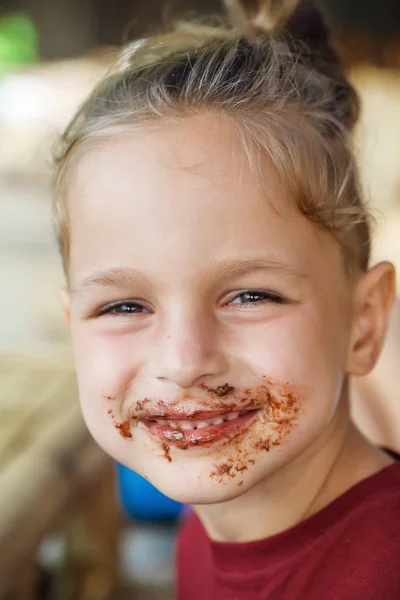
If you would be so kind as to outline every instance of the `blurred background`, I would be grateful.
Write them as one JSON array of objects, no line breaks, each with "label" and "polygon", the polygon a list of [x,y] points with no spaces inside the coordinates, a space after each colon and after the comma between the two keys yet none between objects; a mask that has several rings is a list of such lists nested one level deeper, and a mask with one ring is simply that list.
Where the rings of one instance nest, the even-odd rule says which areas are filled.
[{"label": "blurred background", "polygon": [[[0,0],[0,267],[2,292],[0,303],[0,598],[97,600],[109,598],[173,599],[173,551],[177,526],[182,516],[181,507],[157,494],[150,485],[105,457],[89,438],[79,412],[69,344],[58,299],[63,276],[51,226],[51,147],[81,100],[106,70],[121,44],[155,30],[176,17],[220,13],[223,6],[216,0]],[[323,0],[338,45],[363,102],[363,117],[356,133],[356,147],[365,188],[366,198],[377,221],[374,237],[374,258],[387,258],[400,267],[400,0]]]}]

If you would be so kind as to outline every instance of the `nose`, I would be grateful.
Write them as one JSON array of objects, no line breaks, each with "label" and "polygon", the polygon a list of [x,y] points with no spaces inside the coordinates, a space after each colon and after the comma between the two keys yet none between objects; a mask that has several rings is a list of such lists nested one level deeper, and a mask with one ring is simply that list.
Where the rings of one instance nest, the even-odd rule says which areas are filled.
[{"label": "nose", "polygon": [[228,370],[228,361],[222,349],[219,334],[218,323],[210,316],[191,314],[189,310],[183,314],[176,315],[168,320],[157,343],[156,361],[153,365],[153,374],[159,381],[169,381],[182,388],[189,388],[206,380],[220,381],[222,377]]}]

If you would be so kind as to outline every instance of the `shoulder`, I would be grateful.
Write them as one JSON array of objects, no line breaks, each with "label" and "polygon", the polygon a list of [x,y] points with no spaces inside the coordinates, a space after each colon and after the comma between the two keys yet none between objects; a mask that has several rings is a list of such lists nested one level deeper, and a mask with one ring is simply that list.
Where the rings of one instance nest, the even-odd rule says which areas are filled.
[{"label": "shoulder", "polygon": [[[400,571],[399,567],[400,547],[400,462],[387,467],[381,472],[369,478],[341,498],[336,504],[339,511],[329,528],[329,519],[324,520],[327,530],[316,541],[312,553],[318,562],[317,556],[324,556],[324,565],[329,564],[340,577],[341,585],[345,580],[350,589],[357,590],[358,596],[349,594],[349,599],[354,597],[395,599],[400,598]],[[325,567],[319,571],[318,579],[325,582],[332,573]],[[329,510],[326,516],[334,517]]]},{"label": "shoulder", "polygon": [[337,531],[349,538],[355,535],[358,539],[365,538],[371,541],[384,536],[387,541],[392,540],[400,541],[400,462],[396,462],[370,477],[364,480],[335,501],[327,510],[327,514]]},{"label": "shoulder", "polygon": [[400,510],[400,462],[395,462],[373,475],[362,481],[345,495],[341,499],[344,515],[358,523],[359,527],[369,529],[374,524],[383,526],[389,523],[393,526],[397,520],[396,525],[400,528],[400,520],[395,518],[399,516]]},{"label": "shoulder", "polygon": [[400,596],[400,571],[399,567],[400,547],[400,463],[385,468],[380,472],[362,481],[319,512],[283,535],[288,547],[282,580],[288,597],[321,598],[325,600],[336,600],[344,598],[348,600],[398,600]]}]

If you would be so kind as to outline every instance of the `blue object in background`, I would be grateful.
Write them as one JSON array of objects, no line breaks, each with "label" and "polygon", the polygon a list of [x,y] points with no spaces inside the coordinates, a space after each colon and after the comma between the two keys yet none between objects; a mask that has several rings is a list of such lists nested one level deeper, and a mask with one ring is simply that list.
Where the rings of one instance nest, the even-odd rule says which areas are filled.
[{"label": "blue object in background", "polygon": [[180,515],[184,505],[172,500],[160,492],[149,482],[131,470],[124,466],[117,463],[117,470],[118,488],[122,507],[129,516],[138,521],[157,521],[176,520]]}]

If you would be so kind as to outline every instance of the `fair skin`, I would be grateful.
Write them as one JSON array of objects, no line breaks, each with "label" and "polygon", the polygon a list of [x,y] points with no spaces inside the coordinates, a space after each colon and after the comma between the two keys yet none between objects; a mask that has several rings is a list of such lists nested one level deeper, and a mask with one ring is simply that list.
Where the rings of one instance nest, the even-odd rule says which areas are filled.
[{"label": "fair skin", "polygon": [[384,346],[376,365],[368,376],[354,379],[351,397],[351,414],[358,426],[375,445],[388,448],[400,454],[400,436],[399,399],[397,373],[400,362],[400,300],[398,297],[393,308]]},{"label": "fair skin", "polygon": [[[381,349],[394,292],[393,266],[383,262],[351,282],[343,267],[343,257],[336,241],[298,212],[271,164],[262,164],[268,189],[262,190],[230,125],[215,115],[201,115],[138,129],[97,144],[82,156],[70,175],[67,197],[71,237],[67,289],[63,296],[75,351],[80,396],[85,420],[94,438],[114,458],[145,477],[169,497],[194,505],[212,539],[241,541],[265,537],[286,529],[318,510],[360,480],[390,464],[390,459],[367,442],[356,430],[348,417],[347,376],[365,374],[373,367]],[[204,429],[210,436],[192,444],[177,420],[169,428],[155,434],[156,418],[178,419],[181,411],[190,425],[201,411],[201,421],[217,409],[235,418],[242,409],[244,416]],[[219,435],[227,423],[231,429]]]}]

